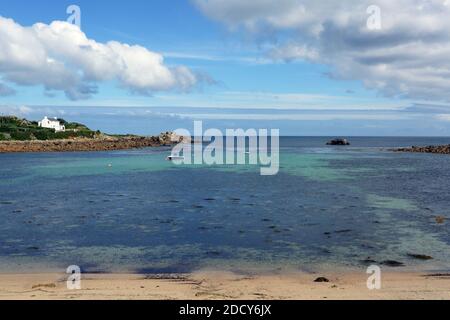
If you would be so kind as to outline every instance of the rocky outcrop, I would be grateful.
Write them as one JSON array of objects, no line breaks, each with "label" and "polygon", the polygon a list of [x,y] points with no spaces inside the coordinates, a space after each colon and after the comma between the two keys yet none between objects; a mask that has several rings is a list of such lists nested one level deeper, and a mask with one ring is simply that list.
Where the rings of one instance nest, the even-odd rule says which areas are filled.
[{"label": "rocky outcrop", "polygon": [[444,145],[440,146],[429,146],[421,147],[413,146],[409,148],[400,148],[392,150],[392,151],[399,152],[404,152],[425,153],[446,154],[450,154],[450,145]]},{"label": "rocky outcrop", "polygon": [[314,282],[322,283],[326,282],[324,283],[327,283],[331,281],[325,277],[319,277],[315,279]]},{"label": "rocky outcrop", "polygon": [[434,258],[428,255],[420,254],[416,254],[410,253],[407,255],[411,258],[417,259],[420,260],[431,260]]},{"label": "rocky outcrop", "polygon": [[174,132],[164,132],[166,133],[161,133],[158,138],[161,144],[171,145],[171,144],[183,142],[189,142],[190,140],[190,138],[188,137],[184,137],[176,135]]},{"label": "rocky outcrop", "polygon": [[328,145],[339,146],[346,146],[350,145],[349,141],[346,139],[334,139],[330,141],[326,144]]},{"label": "rocky outcrop", "polygon": [[87,151],[101,151],[120,150],[133,149],[171,145],[182,140],[182,138],[175,136],[169,131],[158,136],[147,137],[133,136],[123,136],[119,137],[103,135],[101,137],[93,139],[71,139],[57,140],[39,141],[35,140],[31,141],[0,141],[0,153],[40,152],[64,152]]}]

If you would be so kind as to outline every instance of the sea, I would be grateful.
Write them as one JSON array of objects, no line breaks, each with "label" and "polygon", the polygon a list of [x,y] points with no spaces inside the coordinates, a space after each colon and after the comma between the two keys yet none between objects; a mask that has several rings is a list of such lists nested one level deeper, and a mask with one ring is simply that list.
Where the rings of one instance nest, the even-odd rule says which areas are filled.
[{"label": "sea", "polygon": [[[308,272],[323,270],[362,270],[373,264],[395,269],[388,262],[400,262],[395,270],[450,271],[450,155],[393,152],[390,148],[412,146],[450,144],[450,138],[386,137],[352,137],[350,146],[325,146],[330,137],[282,137],[280,141],[280,169],[278,175],[262,176],[258,165],[178,165],[166,160],[172,148],[162,147],[123,151],[99,152],[0,154],[0,273],[63,272],[71,265],[79,266],[83,272],[98,273],[178,274],[206,270],[221,270],[245,273],[273,273],[298,270]],[[417,259],[414,255],[426,255],[433,258],[428,260]],[[435,217],[445,217],[446,221],[438,221]]]}]

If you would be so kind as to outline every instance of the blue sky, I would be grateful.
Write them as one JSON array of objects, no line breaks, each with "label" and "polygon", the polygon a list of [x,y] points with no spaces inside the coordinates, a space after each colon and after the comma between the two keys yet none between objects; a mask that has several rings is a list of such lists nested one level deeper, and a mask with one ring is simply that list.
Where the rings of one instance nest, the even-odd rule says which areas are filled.
[{"label": "blue sky", "polygon": [[[193,1],[171,0],[88,1],[16,0],[0,2],[0,16],[11,19],[22,28],[28,28],[38,22],[50,25],[54,20],[67,20],[66,8],[73,3],[81,7],[82,19],[81,31],[89,38],[102,45],[110,41],[141,46],[164,57],[164,66],[170,70],[179,66],[185,67],[196,79],[194,84],[180,90],[177,84],[155,89],[154,83],[149,89],[137,88],[127,80],[118,81],[115,77],[88,82],[95,85],[94,93],[75,99],[56,84],[49,91],[37,80],[30,84],[16,78],[7,60],[3,61],[0,48],[0,73],[6,86],[16,93],[0,95],[0,113],[14,113],[32,118],[55,114],[87,121],[90,126],[111,131],[123,131],[120,127],[95,120],[97,115],[111,117],[114,112],[118,118],[127,113],[127,121],[132,123],[133,112],[128,111],[137,107],[150,112],[139,115],[141,129],[128,124],[127,130],[145,134],[161,129],[175,129],[173,118],[177,118],[176,124],[188,127],[193,120],[202,119],[220,127],[238,125],[244,127],[279,127],[282,134],[331,135],[450,135],[446,97],[428,100],[426,95],[414,96],[414,84],[406,83],[399,88],[407,93],[396,95],[388,92],[390,85],[385,75],[378,80],[371,69],[370,78],[365,79],[363,71],[356,75],[337,64],[341,57],[349,57],[354,51],[343,52],[341,56],[328,56],[323,51],[316,60],[300,57],[277,59],[270,53],[277,49],[284,50],[286,44],[303,45],[303,41],[322,50],[323,45],[306,40],[297,25],[279,27],[270,11],[266,17],[262,8],[248,8],[250,17],[244,13],[232,17],[232,13],[241,11],[239,7],[228,7],[218,0],[204,5],[203,0]],[[444,106],[437,112],[411,111],[416,104]],[[153,124],[157,113],[159,123],[154,127],[142,125],[143,117]],[[292,5],[290,0],[282,0],[281,4]],[[229,1],[230,5],[240,6],[237,1]],[[392,74],[398,71],[395,65],[389,66],[393,68]],[[231,14],[220,16],[227,9]],[[253,12],[262,12],[254,18]],[[380,89],[378,83],[383,83],[384,87]],[[262,26],[259,31],[254,25]],[[71,63],[61,58],[63,63]]]}]

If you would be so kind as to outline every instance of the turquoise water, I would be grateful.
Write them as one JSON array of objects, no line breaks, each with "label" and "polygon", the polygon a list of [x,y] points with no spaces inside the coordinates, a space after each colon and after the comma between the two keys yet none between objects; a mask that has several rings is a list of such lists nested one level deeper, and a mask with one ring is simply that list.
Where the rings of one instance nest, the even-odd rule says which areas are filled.
[{"label": "turquoise water", "polygon": [[[323,146],[328,138],[281,138],[280,173],[275,176],[260,176],[258,166],[177,166],[164,160],[171,150],[164,148],[92,153],[0,154],[0,272],[65,270],[68,265],[79,265],[84,272],[187,272],[203,268],[216,268],[246,272],[258,270],[269,271],[284,269],[315,270],[323,268],[364,268],[368,257],[374,261],[395,260],[405,263],[405,269],[436,270],[450,270],[450,241],[449,222],[440,225],[434,220],[437,215],[449,217],[450,157],[441,155],[394,153],[385,148],[400,146],[450,143],[450,138],[352,138],[353,146],[340,148]],[[421,261],[410,258],[408,252],[434,256],[433,260]]]}]

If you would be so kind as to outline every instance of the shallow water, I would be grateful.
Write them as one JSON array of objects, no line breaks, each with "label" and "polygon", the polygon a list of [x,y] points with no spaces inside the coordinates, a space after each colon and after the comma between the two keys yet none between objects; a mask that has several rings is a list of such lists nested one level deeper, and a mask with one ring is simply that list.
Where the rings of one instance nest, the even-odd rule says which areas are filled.
[{"label": "shallow water", "polygon": [[[405,263],[406,267],[421,270],[450,270],[450,240],[449,223],[437,224],[434,217],[438,215],[449,217],[450,156],[441,155],[394,153],[384,148],[400,146],[450,143],[450,138],[353,138],[351,147],[325,147],[326,138],[281,138],[280,174],[273,176],[260,176],[258,166],[176,166],[164,160],[171,150],[163,148],[111,152],[48,154],[0,154],[0,272],[65,270],[68,265],[80,265],[84,272],[187,272],[206,267],[241,271],[293,269],[314,270],[321,268],[362,268],[366,258],[377,261],[396,260]],[[429,261],[419,261],[408,257],[408,253],[428,254],[435,258]]]}]

